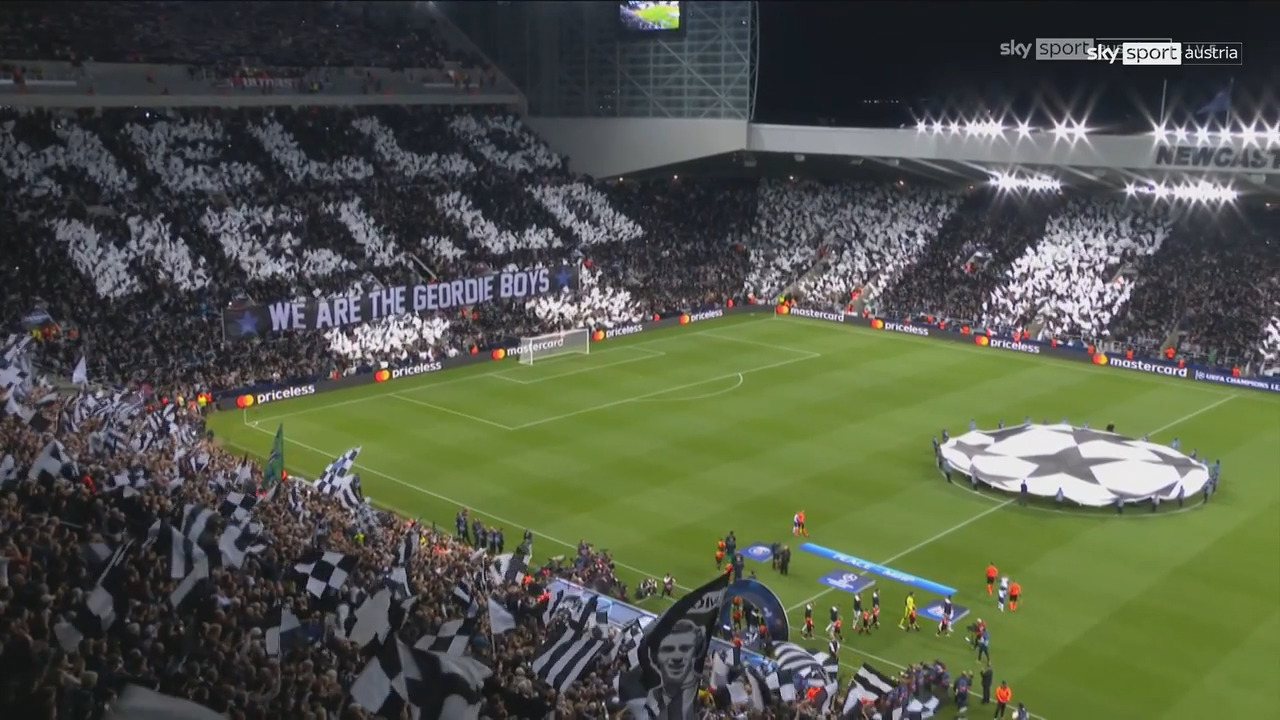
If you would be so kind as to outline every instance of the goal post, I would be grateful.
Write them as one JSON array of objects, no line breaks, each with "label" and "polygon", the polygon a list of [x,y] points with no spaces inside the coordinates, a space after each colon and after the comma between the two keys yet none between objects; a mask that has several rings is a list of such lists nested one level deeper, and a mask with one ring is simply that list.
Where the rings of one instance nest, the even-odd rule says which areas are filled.
[{"label": "goal post", "polygon": [[588,355],[590,346],[590,331],[586,329],[575,329],[550,334],[521,338],[519,354],[519,363],[525,365],[554,357],[568,355]]}]

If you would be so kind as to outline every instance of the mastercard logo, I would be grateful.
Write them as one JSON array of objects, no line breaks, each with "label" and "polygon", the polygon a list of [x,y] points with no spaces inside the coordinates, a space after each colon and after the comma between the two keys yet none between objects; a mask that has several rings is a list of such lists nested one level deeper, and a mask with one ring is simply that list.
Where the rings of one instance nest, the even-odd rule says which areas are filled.
[{"label": "mastercard logo", "polygon": [[591,339],[597,342],[605,340],[605,332],[602,330],[597,330],[592,333]]},{"label": "mastercard logo", "polygon": [[872,329],[883,329],[885,324],[883,320],[877,318],[872,320],[870,325]]},{"label": "mastercard logo", "polygon": [[1108,358],[1105,354],[1101,353],[1097,353],[1092,356],[1092,360],[1093,364],[1100,365],[1104,365],[1104,366],[1108,364]]},{"label": "mastercard logo", "polygon": [[491,356],[493,360],[501,360],[505,358],[507,354],[506,350],[503,348],[496,348],[491,352]]},{"label": "mastercard logo", "polygon": [[391,374],[389,370],[385,369],[382,369],[375,372],[374,377],[375,382],[380,383],[385,382],[391,379]]},{"label": "mastercard logo", "polygon": [[684,325],[689,324],[691,320],[689,314],[681,314],[679,318],[679,324]]},{"label": "mastercard logo", "polygon": [[974,340],[975,344],[981,346],[989,346],[990,340],[986,335],[975,335]]},{"label": "mastercard logo", "polygon": [[776,313],[780,315],[786,315],[790,313],[790,307],[784,304],[779,304],[776,308]]},{"label": "mastercard logo", "polygon": [[255,403],[255,396],[248,394],[237,397],[236,402],[236,408],[247,408],[253,406]]}]

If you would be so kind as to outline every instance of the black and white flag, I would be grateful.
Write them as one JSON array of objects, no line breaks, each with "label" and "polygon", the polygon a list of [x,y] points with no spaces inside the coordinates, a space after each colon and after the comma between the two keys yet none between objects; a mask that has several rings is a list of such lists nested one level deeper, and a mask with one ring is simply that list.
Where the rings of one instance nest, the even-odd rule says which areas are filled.
[{"label": "black and white flag", "polygon": [[471,585],[463,580],[458,580],[452,594],[452,599],[464,608],[468,616],[475,615],[478,611],[478,603],[471,589]]},{"label": "black and white flag", "polygon": [[13,455],[6,453],[0,463],[0,487],[14,481],[18,478],[18,473],[16,461]]},{"label": "black and white flag", "polygon": [[206,559],[201,559],[195,565],[192,570],[175,588],[170,597],[170,603],[173,608],[180,608],[187,599],[202,597],[207,589],[210,575],[210,562]]},{"label": "black and white flag", "polygon": [[647,628],[654,622],[652,618],[641,616],[621,628],[617,639],[619,652],[626,654],[629,667],[636,667],[639,663],[639,649]]},{"label": "black and white flag", "polygon": [[295,567],[295,571],[306,576],[305,587],[310,594],[316,597],[323,597],[327,590],[339,591],[345,583],[350,572],[354,570],[357,563],[357,557],[330,551],[310,551]]},{"label": "black and white flag", "polygon": [[584,601],[584,594],[581,590],[567,586],[563,586],[556,589],[549,601],[543,614],[542,621],[545,626],[550,626],[556,617],[563,613],[570,613],[576,616]]},{"label": "black and white flag", "polygon": [[463,619],[451,620],[443,623],[437,632],[423,635],[414,645],[414,649],[454,656],[459,656],[465,653],[478,629],[478,618],[473,615]]},{"label": "black and white flag", "polygon": [[323,495],[336,497],[346,508],[353,509],[365,504],[359,484],[359,478],[350,472],[362,447],[355,447],[345,452],[326,467],[314,484],[315,489]]},{"label": "black and white flag", "polygon": [[[778,678],[777,687],[783,702],[792,702],[800,698],[795,679],[800,678],[799,686],[822,688],[824,695],[817,704],[825,712],[829,709],[829,705],[834,698],[836,691],[835,678],[828,675],[827,668],[830,664],[830,656],[824,652],[815,653],[793,643],[781,642],[774,645],[774,658],[777,668],[775,672]],[[838,672],[838,660],[835,665]],[[776,683],[770,683],[771,688]]]},{"label": "black and white flag", "polygon": [[470,657],[449,656],[410,648],[393,636],[381,645],[377,653],[352,686],[350,692],[352,699],[359,705],[381,717],[398,718],[408,711],[409,716],[418,720],[473,720],[479,717],[484,681],[493,674],[484,664]]},{"label": "black and white flag", "polygon": [[626,717],[637,719],[660,718],[667,720],[680,720],[697,717],[697,695],[713,632],[718,622],[730,577],[721,573],[716,579],[680,598],[649,626],[636,654],[636,663],[619,678],[619,697],[626,708]]},{"label": "black and white flag", "polygon": [[113,706],[105,720],[222,720],[225,716],[190,700],[163,694],[135,685],[128,685]]},{"label": "black and white flag", "polygon": [[496,586],[502,586],[522,583],[526,574],[529,559],[527,555],[516,553],[507,553],[494,558],[491,571],[491,581]]},{"label": "black and white flag", "polygon": [[859,702],[866,701],[874,704],[894,690],[896,683],[888,676],[880,672],[868,664],[863,663],[850,682],[849,690],[843,710],[847,713],[852,711]]},{"label": "black and white flag", "polygon": [[214,511],[201,505],[187,504],[183,508],[182,527],[182,535],[198,543],[208,525],[217,515]]},{"label": "black and white flag", "polygon": [[233,522],[240,523],[248,519],[257,503],[258,499],[256,495],[237,492],[230,492],[220,505],[219,514]]},{"label": "black and white flag", "polygon": [[516,621],[514,615],[500,602],[495,597],[490,597],[488,601],[488,608],[491,630],[494,635],[502,635],[516,628]]},{"label": "black and white flag", "polygon": [[75,652],[84,637],[101,637],[114,623],[119,613],[126,610],[124,591],[124,566],[135,546],[134,540],[128,540],[116,548],[106,563],[93,588],[69,621],[54,625],[54,635],[66,652]]},{"label": "black and white flag", "polygon": [[301,628],[301,623],[291,610],[278,606],[269,611],[265,620],[264,642],[266,651],[269,656],[279,656],[283,649],[287,648],[291,640]]},{"label": "black and white flag", "polygon": [[151,528],[155,536],[157,550],[166,558],[169,570],[169,577],[174,580],[180,580],[187,577],[199,562],[208,558],[206,552],[180,531],[166,522],[159,522]]},{"label": "black and white flag", "polygon": [[259,554],[267,550],[267,544],[260,534],[262,528],[255,524],[243,525],[230,523],[224,529],[219,538],[218,546],[220,563],[224,566],[242,567],[248,554]]},{"label": "black and white flag", "polygon": [[51,440],[45,446],[31,467],[27,475],[27,479],[40,481],[65,480],[69,481],[78,478],[79,472],[75,460],[61,443],[56,440]]},{"label": "black and white flag", "polygon": [[565,692],[572,683],[576,682],[587,667],[610,645],[610,641],[590,621],[595,613],[599,598],[593,595],[574,620],[562,626],[536,651],[531,667],[537,677],[561,692]]},{"label": "black and white flag", "polygon": [[87,362],[86,357],[82,355],[73,370],[72,375],[72,383],[81,386],[88,384]]}]

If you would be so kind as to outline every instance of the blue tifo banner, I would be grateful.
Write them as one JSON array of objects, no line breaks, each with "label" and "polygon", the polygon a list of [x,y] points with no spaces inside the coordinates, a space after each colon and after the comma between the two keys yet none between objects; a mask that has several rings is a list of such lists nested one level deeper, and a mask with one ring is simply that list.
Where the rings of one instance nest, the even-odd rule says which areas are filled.
[{"label": "blue tifo banner", "polygon": [[800,545],[801,549],[827,559],[867,572],[917,588],[924,591],[946,596],[952,595],[957,592],[954,588],[927,580],[911,574],[893,569],[880,564],[807,542]]},{"label": "blue tifo banner", "polygon": [[570,266],[509,270],[439,283],[376,288],[362,293],[324,298],[311,298],[226,309],[223,313],[223,323],[226,339],[232,340],[286,331],[320,330],[375,321],[384,318],[480,305],[499,299],[523,300],[577,286],[577,268]]},{"label": "blue tifo banner", "polygon": [[[744,602],[756,608],[761,614],[768,629],[770,640],[777,642],[789,640],[789,624],[783,604],[774,592],[758,579],[752,578],[745,578],[734,582],[727,587],[725,597],[731,599],[739,596]],[[731,627],[732,602],[725,602],[722,606],[720,622],[722,627]],[[762,639],[757,634],[749,634],[745,639],[745,646],[752,648],[757,647]]]}]

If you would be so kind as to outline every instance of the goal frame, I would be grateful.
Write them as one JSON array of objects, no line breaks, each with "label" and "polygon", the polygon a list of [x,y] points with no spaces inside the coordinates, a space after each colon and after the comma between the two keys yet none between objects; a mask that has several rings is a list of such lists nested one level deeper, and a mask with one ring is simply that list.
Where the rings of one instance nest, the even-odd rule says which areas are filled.
[{"label": "goal frame", "polygon": [[518,355],[519,365],[532,365],[536,361],[571,355],[590,355],[590,330],[585,328],[576,328],[547,334],[521,338]]}]

